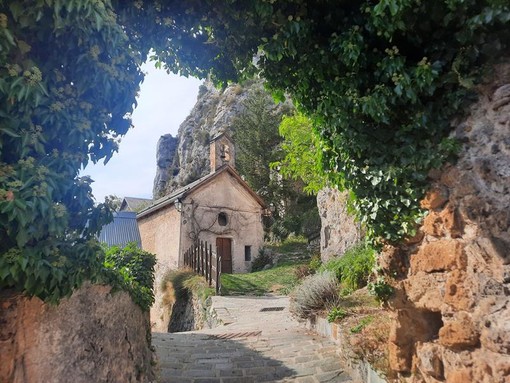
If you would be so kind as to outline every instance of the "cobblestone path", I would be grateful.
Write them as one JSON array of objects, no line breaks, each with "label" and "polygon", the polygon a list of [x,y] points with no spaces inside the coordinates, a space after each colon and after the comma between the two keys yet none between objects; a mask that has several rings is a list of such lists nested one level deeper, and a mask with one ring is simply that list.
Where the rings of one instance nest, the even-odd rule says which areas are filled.
[{"label": "cobblestone path", "polygon": [[213,329],[184,333],[153,333],[153,342],[158,354],[160,369],[160,383],[222,383],[285,382],[317,383],[322,382],[354,382],[343,370],[334,343],[308,331],[290,318],[288,311],[288,297],[214,297],[213,307],[224,325]]}]

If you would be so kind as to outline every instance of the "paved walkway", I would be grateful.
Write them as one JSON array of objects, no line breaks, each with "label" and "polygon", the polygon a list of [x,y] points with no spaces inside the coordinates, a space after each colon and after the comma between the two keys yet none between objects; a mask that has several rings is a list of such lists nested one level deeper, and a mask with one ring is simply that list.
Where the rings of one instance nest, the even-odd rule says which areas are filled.
[{"label": "paved walkway", "polygon": [[185,333],[153,333],[153,343],[156,348],[161,369],[161,383],[222,383],[285,382],[315,383],[324,382],[353,382],[343,370],[337,352],[338,347],[332,342],[305,330],[296,322],[290,319],[288,308],[289,302],[287,297],[214,297],[213,307],[224,325],[217,328]]}]

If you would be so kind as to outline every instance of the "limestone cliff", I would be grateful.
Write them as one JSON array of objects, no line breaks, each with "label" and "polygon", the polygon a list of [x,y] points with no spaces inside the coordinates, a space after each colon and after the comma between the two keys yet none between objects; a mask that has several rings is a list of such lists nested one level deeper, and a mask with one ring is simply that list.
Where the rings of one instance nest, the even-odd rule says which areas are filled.
[{"label": "limestone cliff", "polygon": [[398,248],[387,247],[380,261],[383,267],[397,274],[395,286],[398,292],[390,303],[394,310],[395,321],[390,336],[389,351],[391,367],[413,382],[448,382],[455,383],[474,382],[501,383],[509,381],[510,370],[510,134],[510,64],[496,69],[496,80],[480,89],[480,101],[472,106],[470,116],[457,125],[453,134],[464,145],[456,164],[447,166],[430,174],[433,184],[421,206],[429,211],[417,236]]},{"label": "limestone cliff", "polygon": [[243,109],[242,105],[250,89],[250,85],[242,86],[236,84],[229,86],[223,91],[215,88],[211,83],[206,81],[200,88],[196,103],[189,115],[179,128],[177,137],[173,137],[169,134],[161,137],[158,143],[157,154],[157,173],[154,181],[153,194],[154,198],[158,198],[203,176],[209,173],[210,169],[209,160],[209,140],[222,132],[230,133],[229,128],[233,119]]}]

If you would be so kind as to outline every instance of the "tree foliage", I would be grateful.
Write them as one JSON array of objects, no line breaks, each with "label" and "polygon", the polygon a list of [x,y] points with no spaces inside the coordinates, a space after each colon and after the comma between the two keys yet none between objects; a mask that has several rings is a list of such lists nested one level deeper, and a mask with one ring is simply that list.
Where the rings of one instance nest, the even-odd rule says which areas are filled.
[{"label": "tree foliage", "polygon": [[136,243],[130,243],[122,248],[117,246],[113,246],[105,249],[104,263],[103,261],[104,270],[102,274],[102,279],[116,288],[128,291],[132,297],[134,302],[138,304],[142,309],[148,311],[154,302],[154,268],[156,264],[156,259],[155,255],[142,250],[137,247]]},{"label": "tree foliage", "polygon": [[125,32],[108,2],[98,1],[0,1],[0,276],[0,287],[14,287],[29,294],[53,301],[69,294],[86,279],[97,279],[102,269],[101,250],[95,238],[102,224],[111,218],[107,204],[94,205],[89,177],[78,177],[79,170],[90,161],[108,160],[117,149],[118,139],[131,127],[129,116],[133,109],[138,86],[143,77],[140,71],[141,55],[131,47]]},{"label": "tree foliage", "polygon": [[[298,107],[312,119],[321,139],[324,168],[331,182],[349,188],[356,197],[354,202],[371,237],[381,237],[392,242],[413,231],[415,221],[420,215],[418,202],[427,184],[426,175],[431,168],[437,168],[455,153],[456,145],[448,137],[452,120],[472,97],[474,84],[479,82],[486,65],[498,60],[508,50],[510,38],[510,10],[507,0],[391,0],[351,2],[347,1],[289,1],[257,0],[249,2],[196,0],[183,3],[185,17],[172,19],[177,27],[196,43],[204,43],[202,61],[196,63],[202,68],[211,68],[216,80],[235,80],[258,73],[275,93],[291,95]],[[172,43],[168,41],[155,51],[171,70],[175,69],[175,60],[163,51]],[[174,12],[174,3],[170,2],[160,9],[162,14]],[[191,68],[192,73],[202,73]]]},{"label": "tree foliage", "polygon": [[307,235],[314,234],[320,230],[320,225],[315,197],[304,195],[302,189],[303,185],[301,180],[297,177],[293,180],[282,176],[276,168],[271,168],[271,164],[282,160],[285,154],[282,148],[283,139],[279,132],[279,125],[283,118],[293,112],[293,106],[289,103],[275,103],[271,95],[263,87],[262,82],[257,82],[249,87],[246,98],[242,103],[243,109],[234,120],[231,127],[237,147],[236,166],[252,189],[272,208],[272,219],[266,221],[266,229],[274,237],[278,239],[285,239],[290,233]]},{"label": "tree foliage", "polygon": [[282,139],[278,131],[278,127],[283,116],[290,113],[292,109],[291,104],[275,104],[270,94],[264,90],[262,83],[256,83],[249,87],[246,97],[242,103],[243,109],[232,122],[231,128],[236,146],[236,167],[253,190],[263,198],[266,203],[278,208],[284,198],[283,194],[288,194],[291,185],[279,177],[277,173],[269,168],[269,164],[280,159],[283,153],[280,146]]},{"label": "tree foliage", "polygon": [[427,170],[441,165],[456,149],[448,137],[452,118],[461,110],[487,65],[503,57],[510,43],[510,10],[507,0],[409,0],[353,1],[195,0],[179,1],[133,0],[0,0],[0,287],[13,286],[32,295],[53,300],[68,294],[86,278],[96,278],[100,265],[97,242],[91,239],[108,217],[107,205],[94,206],[88,177],[78,177],[78,170],[89,161],[108,160],[117,148],[118,139],[130,128],[129,116],[136,102],[135,97],[143,77],[139,67],[153,47],[156,64],[176,73],[206,77],[209,73],[218,81],[233,81],[259,74],[276,94],[289,93],[301,111],[311,118],[320,138],[324,166],[330,181],[352,190],[369,234],[393,241],[410,232],[419,213],[417,202],[425,189]]},{"label": "tree foliage", "polygon": [[290,116],[284,116],[279,127],[279,133],[284,138],[281,147],[285,155],[284,159],[272,163],[271,166],[279,171],[284,177],[301,180],[304,184],[304,191],[311,194],[315,194],[327,184],[327,178],[322,167],[320,145],[320,141],[313,128],[313,122],[306,116],[300,113]]}]

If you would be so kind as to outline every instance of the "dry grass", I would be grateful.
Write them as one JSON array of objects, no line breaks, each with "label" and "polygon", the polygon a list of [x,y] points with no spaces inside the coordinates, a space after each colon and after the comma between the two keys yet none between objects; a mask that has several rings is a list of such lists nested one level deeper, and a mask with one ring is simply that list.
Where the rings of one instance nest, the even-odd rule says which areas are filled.
[{"label": "dry grass", "polygon": [[290,308],[291,313],[299,318],[306,319],[322,311],[331,309],[339,304],[339,284],[334,274],[330,272],[322,272],[304,278],[301,282],[293,291],[291,295]]},{"label": "dry grass", "polygon": [[346,311],[347,315],[343,318],[336,321],[341,327],[344,339],[348,341],[351,346],[351,350],[357,355],[371,364],[375,369],[384,373],[389,373],[388,350],[388,341],[390,330],[391,320],[389,312],[381,307],[374,297],[369,294],[366,288],[362,288],[343,298],[337,307],[341,307]]}]

